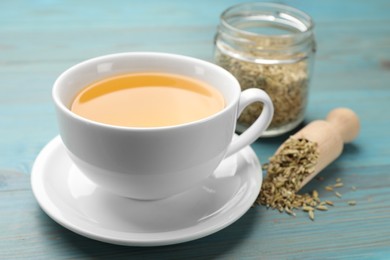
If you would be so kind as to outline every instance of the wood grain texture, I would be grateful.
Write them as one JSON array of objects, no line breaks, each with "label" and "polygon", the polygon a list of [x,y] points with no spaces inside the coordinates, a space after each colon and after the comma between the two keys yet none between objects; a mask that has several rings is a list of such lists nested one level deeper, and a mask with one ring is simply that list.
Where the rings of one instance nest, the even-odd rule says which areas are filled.
[{"label": "wood grain texture", "polygon": [[[327,212],[316,212],[315,222],[310,221],[304,212],[298,212],[295,218],[261,207],[253,207],[237,222],[216,234],[191,242],[170,246],[148,248],[116,246],[87,239],[63,228],[46,216],[35,201],[30,186],[30,171],[35,158],[44,145],[58,133],[51,97],[51,87],[57,76],[71,65],[92,57],[109,53],[129,51],[161,51],[182,54],[212,61],[213,39],[220,13],[229,6],[243,1],[226,0],[208,1],[204,0],[190,1],[169,0],[165,1],[64,1],[59,0],[11,1],[0,1],[0,259],[89,259],[93,258],[124,259],[340,259],[390,259],[390,124],[390,14],[390,2],[385,0],[279,1],[307,11],[314,18],[318,48],[306,119],[306,123],[325,116],[333,108],[343,106],[352,108],[361,117],[361,132],[356,141],[345,146],[343,155],[322,172],[323,181],[313,180],[304,190],[318,189],[321,197],[335,202],[335,206]],[[276,138],[261,139],[252,146],[263,163],[291,133]],[[345,186],[339,189],[344,197],[338,198],[324,190],[324,186],[334,183],[337,178],[342,178]],[[356,200],[357,206],[348,206],[348,200]]]}]

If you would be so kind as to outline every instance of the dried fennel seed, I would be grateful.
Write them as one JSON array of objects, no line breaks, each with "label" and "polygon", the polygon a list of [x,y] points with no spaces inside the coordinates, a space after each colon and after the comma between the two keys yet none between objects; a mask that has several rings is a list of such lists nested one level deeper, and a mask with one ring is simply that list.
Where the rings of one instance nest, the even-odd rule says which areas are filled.
[{"label": "dried fennel seed", "polygon": [[325,190],[329,191],[333,191],[333,187],[329,186],[327,186],[326,185]]},{"label": "dried fennel seed", "polygon": [[326,211],[329,209],[327,207],[322,205],[319,205],[315,208],[322,211]]},{"label": "dried fennel seed", "polygon": [[[304,59],[298,62],[290,64],[260,64],[234,58],[222,52],[217,52],[215,59],[217,64],[229,71],[236,77],[240,84],[242,90],[250,88],[259,88],[264,90],[270,97],[274,105],[274,114],[273,119],[269,127],[270,129],[282,127],[289,124],[301,121],[303,118],[307,100],[309,77],[309,71],[308,61]],[[261,113],[263,105],[260,103],[254,103],[246,108],[242,113],[238,120],[239,124],[247,127],[255,121]],[[276,57],[268,57],[271,58],[278,58]]]},{"label": "dried fennel seed", "polygon": [[293,216],[293,209],[302,209],[309,212],[315,211],[313,209],[321,203],[316,190],[311,194],[297,194],[303,179],[309,175],[314,173],[315,167],[319,156],[318,151],[317,143],[309,141],[305,139],[295,139],[290,137],[283,145],[278,153],[269,159],[269,163],[265,165],[267,172],[261,191],[256,202],[259,204],[264,205],[273,209],[277,209],[282,212],[284,211]]},{"label": "dried fennel seed", "polygon": [[326,200],[325,202],[327,205],[334,206],[334,203],[332,201]]},{"label": "dried fennel seed", "polygon": [[314,211],[309,211],[308,213],[309,217],[313,222],[315,217],[314,216]]}]

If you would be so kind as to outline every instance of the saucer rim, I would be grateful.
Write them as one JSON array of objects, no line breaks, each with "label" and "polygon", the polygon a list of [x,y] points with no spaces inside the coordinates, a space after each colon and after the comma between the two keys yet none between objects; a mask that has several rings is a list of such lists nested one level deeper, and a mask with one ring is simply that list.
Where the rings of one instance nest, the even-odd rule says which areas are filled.
[{"label": "saucer rim", "polygon": [[[99,241],[118,245],[131,246],[159,246],[177,244],[195,240],[210,235],[219,231],[234,223],[246,213],[250,209],[257,197],[260,191],[263,179],[261,165],[259,159],[253,149],[249,146],[245,147],[236,154],[241,153],[246,150],[253,162],[259,170],[258,174],[251,174],[256,183],[256,188],[247,188],[246,193],[252,193],[246,195],[247,201],[240,211],[233,211],[233,214],[226,220],[217,225],[207,226],[189,234],[183,235],[154,238],[149,237],[141,239],[128,238],[124,238],[123,234],[141,234],[134,232],[122,232],[110,230],[111,235],[103,234],[97,234],[92,230],[72,222],[68,217],[61,215],[61,206],[55,205],[51,199],[46,187],[44,179],[45,171],[44,169],[48,163],[49,157],[56,153],[56,149],[62,149],[58,146],[63,146],[62,140],[60,136],[56,136],[44,146],[36,158],[33,165],[31,173],[31,183],[33,195],[41,208],[50,218],[63,227],[85,237]],[[149,235],[154,234],[163,234],[176,233],[188,229],[194,228],[194,226],[186,228],[170,231],[148,233]],[[119,237],[114,237],[115,234],[123,235]],[[240,199],[237,203],[243,202]],[[232,207],[229,212],[235,207]]]}]

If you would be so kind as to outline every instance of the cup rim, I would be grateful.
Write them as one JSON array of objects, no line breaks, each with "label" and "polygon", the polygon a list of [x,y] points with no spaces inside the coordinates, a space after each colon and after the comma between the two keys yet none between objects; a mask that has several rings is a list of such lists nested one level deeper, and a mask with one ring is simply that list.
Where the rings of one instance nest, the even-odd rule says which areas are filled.
[{"label": "cup rim", "polygon": [[[161,52],[123,52],[119,53],[116,53],[99,56],[80,62],[70,67],[60,74],[58,78],[55,81],[52,88],[52,98],[57,108],[59,109],[68,116],[87,124],[112,129],[124,131],[151,131],[168,130],[198,125],[214,119],[232,108],[232,107],[239,102],[241,89],[238,80],[229,72],[225,69],[217,65],[207,61],[192,57],[183,55]],[[234,81],[237,87],[232,101],[219,111],[207,117],[198,120],[176,125],[152,127],[136,127],[112,125],[92,120],[78,115],[70,110],[62,101],[59,93],[59,89],[62,81],[68,77],[73,72],[81,67],[96,63],[102,60],[122,57],[124,56],[133,57],[137,56],[154,57],[158,56],[162,58],[174,58],[184,60],[188,62],[194,62],[202,65],[205,67],[211,67],[218,70],[232,81]]]}]

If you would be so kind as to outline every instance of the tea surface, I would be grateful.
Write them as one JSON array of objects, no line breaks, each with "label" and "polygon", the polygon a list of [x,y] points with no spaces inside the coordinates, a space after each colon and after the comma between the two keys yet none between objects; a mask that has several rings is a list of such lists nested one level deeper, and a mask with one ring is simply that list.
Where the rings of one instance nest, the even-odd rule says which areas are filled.
[{"label": "tea surface", "polygon": [[157,73],[131,73],[108,78],[91,84],[85,87],[76,97],[71,105],[71,111],[79,115],[88,119],[107,124],[119,126],[138,127],[157,127],[177,125],[199,120],[212,115],[223,109],[225,104],[223,96],[214,88],[203,82],[187,77],[173,74]]}]

